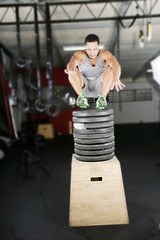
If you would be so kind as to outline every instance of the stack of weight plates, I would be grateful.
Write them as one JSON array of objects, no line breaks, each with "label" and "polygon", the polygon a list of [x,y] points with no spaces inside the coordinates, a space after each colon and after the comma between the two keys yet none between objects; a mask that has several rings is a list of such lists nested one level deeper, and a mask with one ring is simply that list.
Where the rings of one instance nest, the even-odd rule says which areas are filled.
[{"label": "stack of weight plates", "polygon": [[103,161],[108,160],[114,157],[114,120],[113,111],[114,110],[111,109],[107,110],[84,110],[74,111],[73,114],[73,126],[74,148],[74,156],[77,160],[84,161]]}]

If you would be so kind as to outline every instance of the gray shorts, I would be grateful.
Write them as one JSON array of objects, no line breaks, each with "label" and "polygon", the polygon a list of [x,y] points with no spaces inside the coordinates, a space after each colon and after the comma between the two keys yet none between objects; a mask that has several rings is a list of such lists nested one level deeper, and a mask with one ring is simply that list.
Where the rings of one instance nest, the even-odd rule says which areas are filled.
[{"label": "gray shorts", "polygon": [[83,89],[83,93],[85,97],[97,98],[99,94],[100,95],[102,94],[102,90],[101,75],[103,74],[101,74],[97,77],[99,78],[93,79],[87,79],[83,77],[85,85],[85,87]]}]

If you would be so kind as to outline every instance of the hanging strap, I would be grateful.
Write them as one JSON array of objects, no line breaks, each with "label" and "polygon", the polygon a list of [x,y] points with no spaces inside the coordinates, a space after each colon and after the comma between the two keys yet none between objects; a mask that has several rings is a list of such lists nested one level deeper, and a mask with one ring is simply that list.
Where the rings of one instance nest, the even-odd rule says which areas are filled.
[{"label": "hanging strap", "polygon": [[42,101],[42,88],[41,71],[41,61],[40,50],[39,35],[38,22],[37,11],[37,7],[35,3],[34,7],[35,29],[35,39],[36,55],[36,65],[37,69],[36,67],[37,75],[37,87],[38,97],[36,101],[35,102],[35,109],[40,112],[44,112],[46,110],[46,106]]},{"label": "hanging strap", "polygon": [[[54,102],[53,95],[54,88],[53,83],[53,66],[52,49],[52,41],[51,30],[50,17],[49,6],[47,2],[46,5],[46,30],[47,48],[47,62],[46,66],[47,70],[46,73],[46,77],[48,81],[50,98],[50,104],[47,105],[47,108],[46,113],[48,116],[55,117],[59,114],[60,110],[60,108],[58,104]],[[55,111],[52,111],[52,109],[55,109]]]},{"label": "hanging strap", "polygon": [[131,27],[132,27],[136,20],[138,16],[138,13],[133,19],[129,26],[125,26],[120,17],[119,20],[119,21],[122,27],[126,29],[130,28]]}]

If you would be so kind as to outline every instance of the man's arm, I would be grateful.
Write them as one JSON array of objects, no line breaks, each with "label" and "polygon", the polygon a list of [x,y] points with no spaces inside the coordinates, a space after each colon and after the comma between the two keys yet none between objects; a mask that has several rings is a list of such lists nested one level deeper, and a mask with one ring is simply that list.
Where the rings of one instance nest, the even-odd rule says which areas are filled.
[{"label": "man's arm", "polygon": [[70,61],[67,65],[67,68],[65,69],[65,73],[70,74],[76,74],[76,70],[77,66],[81,65],[84,61],[85,57],[85,53],[82,51],[79,51],[75,52],[73,56],[72,56]]},{"label": "man's arm", "polygon": [[101,54],[102,61],[107,65],[108,65],[112,68],[113,74],[113,84],[111,90],[115,87],[116,89],[116,91],[122,90],[125,86],[120,80],[121,71],[121,67],[117,60],[111,53],[112,52],[106,51],[102,51]]}]

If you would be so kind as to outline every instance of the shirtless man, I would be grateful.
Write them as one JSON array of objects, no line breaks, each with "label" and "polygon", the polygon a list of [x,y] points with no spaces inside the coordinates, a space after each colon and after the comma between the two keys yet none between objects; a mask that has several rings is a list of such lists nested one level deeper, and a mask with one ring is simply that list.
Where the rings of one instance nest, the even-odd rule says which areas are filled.
[{"label": "shirtless man", "polygon": [[88,99],[96,99],[96,109],[105,109],[107,105],[106,98],[110,90],[111,90],[115,87],[117,91],[122,90],[125,85],[119,80],[121,73],[121,68],[118,62],[114,56],[108,51],[104,50],[100,51],[99,48],[99,37],[93,34],[89,34],[85,39],[85,47],[86,51],[79,51],[75,52],[67,66],[64,72],[68,74],[68,78],[71,84],[78,96],[76,103],[80,108],[84,109],[89,107]]}]

